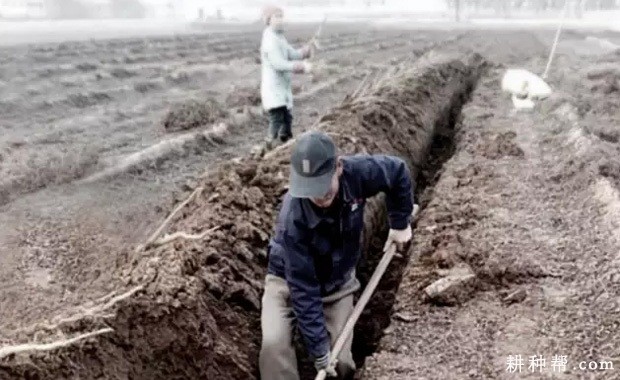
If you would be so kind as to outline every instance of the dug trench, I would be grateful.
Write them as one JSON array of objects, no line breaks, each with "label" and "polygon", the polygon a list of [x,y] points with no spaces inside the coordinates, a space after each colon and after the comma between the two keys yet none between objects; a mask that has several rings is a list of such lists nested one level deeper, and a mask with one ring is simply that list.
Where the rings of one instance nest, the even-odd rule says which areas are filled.
[{"label": "dug trench", "polygon": [[[286,192],[290,145],[280,147],[263,158],[249,157],[230,161],[220,166],[216,172],[205,174],[193,189],[189,189],[194,195],[172,220],[166,231],[193,233],[209,232],[199,240],[177,239],[167,244],[125,250],[118,258],[114,271],[127,287],[69,314],[13,332],[0,352],[0,379],[125,379],[258,379],[257,359],[260,346],[260,299],[267,260],[266,249],[281,196]],[[416,194],[422,194],[421,205],[432,195],[432,185],[442,163],[451,153],[451,130],[486,64],[477,53],[430,53],[413,62],[408,62],[390,75],[363,86],[319,120],[316,127],[332,136],[343,154],[378,153],[398,155],[406,161],[417,183]],[[407,254],[393,263],[357,326],[354,347],[356,359],[361,366],[365,356],[371,354],[389,320],[390,311],[407,258]],[[381,255],[381,248],[387,232],[386,211],[380,196],[366,204],[363,249],[365,257],[357,272],[364,286]],[[24,351],[18,345],[30,342],[49,345],[30,347]],[[90,332],[98,333],[85,339],[71,339]]]}]

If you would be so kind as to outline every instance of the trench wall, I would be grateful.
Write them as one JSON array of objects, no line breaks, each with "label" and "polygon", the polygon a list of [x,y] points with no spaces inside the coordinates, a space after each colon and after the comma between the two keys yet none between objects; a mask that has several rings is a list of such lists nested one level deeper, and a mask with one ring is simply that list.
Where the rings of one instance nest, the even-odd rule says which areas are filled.
[{"label": "trench wall", "polygon": [[[266,267],[266,248],[281,197],[286,190],[290,149],[285,147],[266,158],[244,158],[228,162],[187,188],[187,195],[197,187],[202,189],[198,197],[187,205],[167,230],[195,233],[214,227],[218,229],[200,241],[181,240],[164,246],[139,252],[128,250],[113,269],[129,288],[140,285],[144,288],[102,313],[75,315],[68,322],[29,330],[13,337],[16,343],[31,341],[51,341],[110,326],[114,331],[54,351],[13,355],[0,360],[0,379],[197,379],[258,379],[257,362],[260,340],[260,300]],[[432,52],[416,61],[408,64],[392,76],[384,78],[356,97],[348,99],[320,118],[317,128],[331,134],[344,154],[367,153],[382,153],[398,155],[407,161],[414,176],[418,175],[425,162],[435,134],[449,124],[473,87],[483,66],[482,58],[475,54],[440,54]],[[378,199],[367,204],[364,247],[370,264],[377,253],[385,233],[385,212]],[[371,326],[363,328],[375,334],[381,328]],[[398,282],[398,277],[388,277],[387,282]]]}]

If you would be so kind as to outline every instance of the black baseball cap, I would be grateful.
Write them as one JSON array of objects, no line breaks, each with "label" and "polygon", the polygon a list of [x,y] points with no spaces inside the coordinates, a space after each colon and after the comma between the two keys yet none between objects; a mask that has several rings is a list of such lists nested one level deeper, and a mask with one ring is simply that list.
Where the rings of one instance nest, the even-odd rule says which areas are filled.
[{"label": "black baseball cap", "polygon": [[289,191],[292,197],[301,198],[319,198],[324,196],[330,189],[333,176],[336,170],[337,164],[336,146],[332,140],[326,133],[315,131],[311,131],[302,134],[298,137],[291,154],[291,165]]}]

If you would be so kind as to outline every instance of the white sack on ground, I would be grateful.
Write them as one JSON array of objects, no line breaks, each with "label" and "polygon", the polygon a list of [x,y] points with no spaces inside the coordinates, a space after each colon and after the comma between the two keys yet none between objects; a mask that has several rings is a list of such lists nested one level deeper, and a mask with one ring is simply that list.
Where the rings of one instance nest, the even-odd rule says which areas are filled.
[{"label": "white sack on ground", "polygon": [[533,99],[542,99],[548,97],[551,93],[552,90],[548,84],[538,76],[524,69],[508,69],[502,80],[502,90],[515,95],[521,95]]}]

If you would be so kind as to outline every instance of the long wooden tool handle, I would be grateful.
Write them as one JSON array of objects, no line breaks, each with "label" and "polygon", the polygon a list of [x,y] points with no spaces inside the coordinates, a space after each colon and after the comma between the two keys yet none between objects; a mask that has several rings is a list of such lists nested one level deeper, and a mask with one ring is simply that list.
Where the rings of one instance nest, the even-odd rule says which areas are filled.
[{"label": "long wooden tool handle", "polygon": [[318,39],[320,36],[322,32],[323,27],[326,22],[327,18],[327,14],[325,14],[323,19],[321,23],[319,25],[314,35],[310,38],[309,43],[310,44],[316,46],[318,46]]},{"label": "long wooden tool handle", "polygon": [[327,18],[327,14],[325,14],[323,19],[321,23],[319,25],[316,32],[315,33],[314,38],[318,38],[320,35],[322,31],[324,25],[325,25]]},{"label": "long wooden tool handle", "polygon": [[316,380],[325,380],[327,375],[325,370],[323,369],[319,371],[315,379]]},{"label": "long wooden tool handle", "polygon": [[569,0],[565,0],[565,5],[561,17],[560,23],[557,29],[554,40],[548,60],[545,70],[542,76],[542,79],[547,79],[556,50],[559,40],[560,36],[568,11],[570,2]]},{"label": "long wooden tool handle", "polygon": [[[393,243],[387,249],[369,281],[353,311],[349,317],[332,350],[330,357],[330,365],[334,363],[342,350],[346,341],[352,332],[356,323],[374,291],[378,285],[389,264],[396,252],[396,247]],[[326,370],[320,370],[314,380],[325,380],[327,375]],[[419,206],[414,204],[414,209],[412,215],[412,222],[419,211]]]},{"label": "long wooden tool handle", "polygon": [[[351,333],[356,323],[377,286],[381,278],[388,266],[396,251],[396,247],[393,243],[385,252],[361,296],[352,313],[349,317],[331,352],[330,363],[333,363],[338,356]],[[321,370],[317,375],[316,380],[323,380],[326,378],[326,374],[325,370]]]}]

